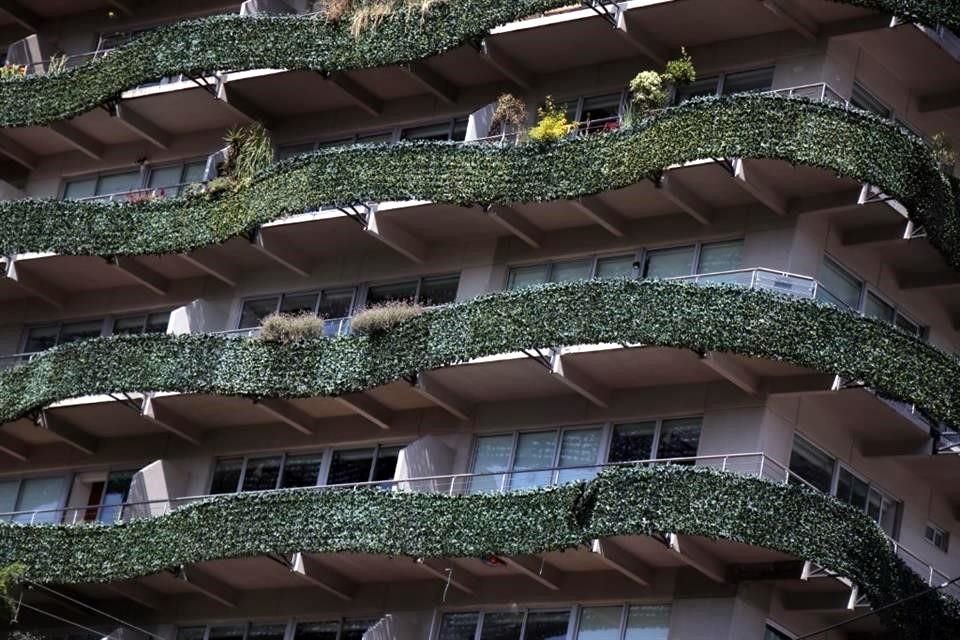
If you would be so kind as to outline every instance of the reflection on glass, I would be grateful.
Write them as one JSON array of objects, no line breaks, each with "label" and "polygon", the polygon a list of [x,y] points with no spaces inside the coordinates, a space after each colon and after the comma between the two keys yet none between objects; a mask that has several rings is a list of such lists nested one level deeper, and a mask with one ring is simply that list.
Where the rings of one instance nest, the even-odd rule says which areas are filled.
[{"label": "reflection on glass", "polygon": [[861,510],[866,510],[869,487],[868,483],[850,473],[847,469],[841,468],[838,476],[836,498],[851,505]]},{"label": "reflection on glass", "polygon": [[233,493],[238,491],[243,463],[242,458],[232,458],[230,459],[221,459],[216,462],[210,493],[215,494]]},{"label": "reflection on glass", "polygon": [[690,275],[693,267],[693,260],[695,251],[693,246],[650,251],[646,256],[644,272],[644,277],[650,279],[659,279]]},{"label": "reflection on glass", "polygon": [[835,459],[816,447],[800,436],[795,436],[793,443],[789,466],[790,472],[826,494],[831,492]]},{"label": "reflection on glass", "polygon": [[[489,436],[478,438],[477,443],[477,448],[473,466],[473,474],[498,474],[508,470],[513,447],[513,435],[502,435],[500,436]],[[477,493],[495,491],[503,487],[504,475],[481,475],[471,479],[470,492]]]},{"label": "reflection on glass", "polygon": [[251,625],[247,635],[247,640],[283,640],[285,634],[286,624],[266,624],[264,625]]},{"label": "reflection on glass", "polygon": [[377,622],[370,620],[348,620],[343,623],[341,633],[338,640],[362,640],[364,633]]},{"label": "reflection on glass", "polygon": [[282,458],[278,456],[270,456],[272,457],[252,458],[247,461],[243,482],[242,491],[254,491],[271,490],[276,488],[279,480],[281,462]]},{"label": "reflection on glass", "polygon": [[403,447],[397,446],[392,447],[381,447],[378,451],[371,480],[377,482],[394,480],[399,454]]},{"label": "reflection on glass", "polygon": [[620,631],[621,619],[623,608],[618,606],[609,607],[585,607],[581,609],[579,628],[576,640],[618,640]]},{"label": "reflection on glass", "polygon": [[566,640],[570,615],[569,611],[530,611],[527,616],[524,635],[524,640]]},{"label": "reflection on glass", "polygon": [[523,616],[523,612],[500,612],[498,613],[487,613],[484,617],[483,626],[480,636],[480,640],[520,640],[520,635],[522,628]]},{"label": "reflection on glass", "polygon": [[524,471],[535,469],[547,469],[553,467],[557,443],[557,431],[548,432],[522,433],[518,435],[516,453],[510,483],[511,489],[522,489],[546,485],[551,481],[551,471]]},{"label": "reflection on glass", "polygon": [[466,613],[448,613],[444,615],[441,624],[438,640],[474,640],[476,632],[476,628],[479,621],[479,614],[474,612],[468,612]]},{"label": "reflection on glass", "polygon": [[67,488],[67,479],[63,477],[54,477],[50,478],[31,478],[21,481],[16,511],[31,512],[47,511],[43,513],[27,513],[14,517],[14,522],[53,523],[60,519],[60,514],[48,510],[59,509],[66,496]]},{"label": "reflection on glass", "polygon": [[[693,419],[686,419],[664,420],[661,426],[661,432],[656,455],[657,459],[682,458],[694,458],[697,454],[702,421],[698,418]],[[685,463],[692,464],[693,460]]]},{"label": "reflection on glass", "polygon": [[422,281],[418,302],[425,306],[433,306],[451,303],[455,301],[459,282],[459,275],[449,276],[426,278]]},{"label": "reflection on glass", "polygon": [[306,313],[311,314],[315,313],[318,297],[318,293],[308,293],[304,294],[299,294],[285,295],[282,299],[279,311],[286,314],[302,314]]},{"label": "reflection on glass", "polygon": [[322,454],[308,454],[304,455],[292,455],[287,457],[284,465],[280,487],[285,488],[307,487],[317,485],[323,458]]},{"label": "reflection on glass", "polygon": [[567,282],[591,279],[593,263],[592,260],[577,260],[579,261],[563,262],[554,264],[551,272],[550,279],[551,282]]},{"label": "reflection on glass", "polygon": [[634,267],[635,257],[631,255],[618,256],[602,258],[598,259],[595,277],[599,279],[630,278],[636,276],[636,270]]},{"label": "reflection on glass", "polygon": [[632,606],[628,608],[626,629],[623,640],[667,640],[669,633],[670,606],[664,605],[662,606]]},{"label": "reflection on glass", "polygon": [[339,450],[334,452],[328,477],[327,484],[341,484],[369,482],[374,458],[374,449]]},{"label": "reflection on glass", "polygon": [[209,631],[209,640],[243,640],[245,629],[245,625],[226,625],[211,627]]},{"label": "reflection on glass", "polygon": [[[597,474],[597,464],[601,443],[602,429],[597,428],[564,431],[562,438],[558,466],[562,468],[558,473],[557,481],[561,483],[591,478]],[[564,469],[567,467],[578,467],[580,468]]]},{"label": "reflection on glass", "polygon": [[339,622],[315,622],[311,623],[297,623],[294,635],[294,640],[337,640],[337,636],[339,628]]},{"label": "reflection on glass", "polygon": [[640,422],[615,425],[614,427],[608,459],[612,462],[624,462],[640,460],[648,460],[652,458],[652,451],[656,429],[656,422]]},{"label": "reflection on glass", "polygon": [[855,278],[831,259],[825,258],[818,273],[818,279],[822,286],[818,288],[818,299],[833,305],[853,309],[859,309],[863,285],[859,280]]},{"label": "reflection on glass", "polygon": [[509,290],[513,290],[539,284],[546,282],[548,265],[535,265],[531,266],[514,268],[510,270],[507,287]]},{"label": "reflection on glass", "polygon": [[417,292],[417,281],[406,282],[375,286],[369,288],[366,303],[368,307],[392,301],[415,301]]},{"label": "reflection on glass", "polygon": [[742,265],[743,242],[738,240],[729,242],[702,245],[697,273],[715,273],[740,269]]},{"label": "reflection on glass", "polygon": [[243,329],[259,327],[262,320],[269,315],[276,311],[279,301],[277,296],[245,301],[241,313],[238,329]]},{"label": "reflection on glass", "polygon": [[101,502],[104,506],[100,510],[98,521],[106,523],[119,521],[122,515],[122,506],[127,500],[135,470],[111,472],[107,477]]}]

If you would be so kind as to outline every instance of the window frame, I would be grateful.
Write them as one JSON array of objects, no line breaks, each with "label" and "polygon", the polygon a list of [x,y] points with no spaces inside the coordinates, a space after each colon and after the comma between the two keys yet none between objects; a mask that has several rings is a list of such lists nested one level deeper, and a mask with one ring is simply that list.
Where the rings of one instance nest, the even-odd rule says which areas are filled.
[{"label": "window frame", "polygon": [[[835,267],[860,284],[860,293],[857,307],[847,309],[867,318],[865,310],[868,297],[872,294],[879,300],[893,309],[894,313],[893,322],[888,323],[876,318],[872,318],[898,329],[908,335],[912,334],[896,324],[898,317],[918,328],[915,337],[926,342],[929,334],[929,326],[915,320],[912,316],[905,312],[902,306],[893,301],[890,297],[875,286],[828,252],[824,252],[823,259],[832,263]],[[817,284],[819,289],[823,287],[818,274]],[[833,293],[824,288],[831,297],[836,297]],[[819,300],[827,304],[831,303]]]},{"label": "window frame", "polygon": [[[926,520],[923,538],[929,544],[942,553],[949,554],[950,541],[951,535],[949,530],[936,524],[929,520]],[[933,532],[933,538],[927,537],[926,534],[928,530]],[[942,541],[942,545],[936,542],[938,534]]]},{"label": "window frame", "polygon": [[[520,638],[524,638],[527,628],[527,620],[530,613],[545,613],[569,611],[566,640],[576,640],[580,631],[582,611],[591,608],[614,607],[620,608],[620,624],[617,640],[623,640],[631,607],[666,607],[672,615],[673,603],[669,601],[661,602],[650,602],[618,599],[593,602],[575,602],[565,606],[551,606],[537,605],[518,607],[523,613]],[[434,609],[432,631],[429,636],[430,640],[439,640],[444,616],[448,614],[462,613],[467,614],[474,613],[478,615],[476,629],[472,640],[480,640],[483,629],[485,615],[508,612],[512,609],[494,606],[483,606],[477,607],[463,606],[465,607],[438,608]]]},{"label": "window frame", "polygon": [[740,236],[733,238],[705,242],[701,241],[681,244],[647,247],[641,247],[631,250],[604,252],[579,256],[571,256],[548,260],[516,262],[507,265],[502,287],[503,291],[509,291],[511,273],[517,269],[541,266],[545,266],[547,270],[545,284],[549,283],[556,265],[588,260],[592,260],[591,274],[588,280],[597,279],[597,267],[601,260],[632,255],[635,274],[633,278],[640,280],[648,279],[643,275],[645,268],[647,256],[658,251],[687,248],[692,246],[694,251],[691,263],[691,273],[676,277],[681,278],[707,274],[697,273],[700,271],[702,250],[706,246],[733,243],[745,243],[745,238]]},{"label": "window frame", "polygon": [[[716,78],[716,86],[715,91],[711,94],[704,94],[696,97],[706,97],[711,96],[720,97],[725,95],[725,89],[728,76],[735,76],[741,74],[770,70],[772,72],[770,89],[758,93],[774,91],[773,84],[777,67],[776,63],[757,67],[744,68],[735,70],[730,70],[707,75],[701,78],[697,78],[698,81],[704,81]],[[678,101],[678,95],[674,89],[674,94],[671,98],[670,105],[677,106],[682,103]]]},{"label": "window frame", "polygon": [[284,640],[295,640],[297,627],[301,624],[315,624],[332,623],[337,624],[337,639],[342,638],[345,623],[359,621],[369,621],[371,626],[375,625],[378,619],[375,615],[369,618],[363,617],[332,617],[328,619],[296,618],[286,618],[279,620],[264,620],[252,621],[248,620],[234,623],[228,622],[217,622],[202,624],[195,624],[175,625],[174,640],[180,640],[181,630],[203,628],[202,640],[210,640],[210,629],[222,626],[235,626],[244,625],[243,640],[249,640],[251,627],[274,625],[284,625]]},{"label": "window frame", "polygon": [[[879,520],[874,520],[868,513],[870,491],[875,491],[883,498],[890,501],[896,508],[892,530],[888,535],[893,540],[899,540],[905,502],[894,494],[860,473],[849,464],[844,461],[804,433],[795,429],[791,443],[791,460],[793,454],[795,441],[798,437],[804,440],[809,445],[834,461],[831,477],[829,496],[863,513],[877,524],[882,529]],[[862,510],[842,499],[837,494],[841,470],[845,471],[867,485],[867,503]],[[816,489],[804,479],[800,478],[808,487]],[[786,467],[791,474],[796,475],[790,468],[789,460]]]},{"label": "window frame", "polygon": [[622,119],[628,111],[629,99],[629,90],[622,87],[616,87],[609,91],[584,93],[564,99],[557,100],[553,103],[558,106],[570,104],[575,102],[577,104],[573,107],[574,115],[572,122],[578,124],[574,131],[574,135],[588,135],[595,132],[585,126],[599,121],[595,120],[588,123],[583,120],[584,115],[583,110],[585,101],[592,99],[615,95],[619,94],[617,110],[617,116],[618,120]]},{"label": "window frame", "polygon": [[[21,498],[24,482],[31,480],[40,480],[56,478],[62,478],[66,480],[65,487],[65,491],[61,495],[58,505],[52,509],[60,512],[54,524],[62,522],[68,504],[71,496],[76,479],[77,473],[73,472],[69,472],[63,475],[51,474],[47,472],[36,472],[12,477],[0,477],[0,484],[10,482],[17,482],[17,487],[13,513],[17,513],[22,515],[28,513],[36,513],[48,510],[43,510],[27,511],[20,509],[18,505]],[[13,522],[13,518],[8,519],[0,519],[0,521],[7,522]]]},{"label": "window frame", "polygon": [[[99,337],[105,337],[113,335],[117,321],[144,316],[143,328],[145,329],[150,316],[163,313],[172,314],[173,309],[163,309],[161,310],[150,310],[137,313],[123,314],[114,314],[98,317],[59,320],[52,322],[45,322],[25,325],[19,343],[19,354],[42,353],[40,352],[29,352],[25,350],[32,331],[36,329],[50,328],[57,327],[57,332],[56,342],[50,349],[62,344],[63,325],[100,322],[101,326]],[[169,317],[168,319],[167,330],[169,330]]]},{"label": "window frame", "polygon": [[[161,162],[154,165],[146,162],[140,165],[126,169],[117,169],[100,172],[91,172],[62,178],[58,200],[66,200],[66,193],[70,184],[95,178],[94,195],[78,201],[87,201],[114,195],[119,195],[152,189],[149,184],[152,173],[156,170],[166,169],[179,166],[181,170],[181,181],[187,165],[207,161],[207,156],[197,156],[178,160]],[[102,179],[134,172],[139,171],[138,186],[129,191],[100,194],[96,194]]]},{"label": "window frame", "polygon": [[[471,449],[467,467],[469,475],[473,476],[477,458],[479,441],[483,438],[493,437],[512,436],[511,451],[507,470],[490,474],[493,475],[510,475],[523,472],[514,469],[519,438],[521,434],[534,433],[549,433],[554,431],[557,435],[556,446],[551,467],[553,469],[551,482],[556,483],[558,474],[564,469],[558,467],[562,447],[563,437],[565,432],[599,428],[602,440],[598,449],[597,462],[593,466],[597,468],[613,464],[630,464],[629,461],[609,463],[610,450],[614,431],[617,426],[644,422],[655,423],[654,436],[651,446],[652,454],[658,452],[662,436],[663,422],[700,419],[702,433],[704,414],[684,415],[677,416],[611,420],[599,422],[577,422],[547,426],[521,428],[508,431],[494,431],[474,434],[471,443]],[[658,457],[654,457],[647,460],[656,460]],[[574,470],[579,467],[569,467]]]},{"label": "window frame", "polygon": [[[398,447],[402,451],[409,443],[405,442],[391,444],[377,443],[373,445],[340,446],[315,449],[284,451],[280,452],[263,451],[232,455],[228,454],[215,456],[211,465],[206,485],[207,489],[206,495],[231,495],[245,493],[254,493],[258,491],[243,491],[242,489],[247,473],[249,460],[270,457],[280,457],[280,463],[277,480],[273,488],[259,491],[289,490],[281,487],[288,458],[306,455],[320,455],[321,459],[316,484],[290,489],[308,489],[312,487],[335,487],[344,485],[332,485],[328,482],[334,454],[339,451],[373,450],[373,460],[365,483],[374,483],[373,476],[381,450]],[[236,487],[232,492],[217,494],[212,493],[218,462],[230,459],[241,459],[240,473]]]}]

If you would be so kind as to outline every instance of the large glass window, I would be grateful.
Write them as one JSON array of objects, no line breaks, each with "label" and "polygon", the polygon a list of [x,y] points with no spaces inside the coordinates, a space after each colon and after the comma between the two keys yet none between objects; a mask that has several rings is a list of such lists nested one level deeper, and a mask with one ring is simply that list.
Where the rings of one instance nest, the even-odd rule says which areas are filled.
[{"label": "large glass window", "polygon": [[142,179],[141,171],[138,169],[120,173],[86,177],[68,181],[64,189],[64,199],[94,199],[107,198],[116,194],[125,194],[140,188]]},{"label": "large glass window", "polygon": [[458,141],[463,141],[466,135],[468,120],[464,118],[435,124],[406,128],[401,130],[400,135],[401,140]]},{"label": "large glass window", "polygon": [[728,74],[724,77],[722,94],[726,95],[750,92],[760,92],[769,91],[773,85],[774,68],[768,68]]},{"label": "large glass window", "polygon": [[205,176],[206,166],[206,160],[197,160],[195,161],[154,168],[150,170],[146,187],[154,192],[158,197],[174,197],[182,195],[190,185],[202,182]]},{"label": "large glass window", "polygon": [[149,333],[166,333],[170,315],[169,311],[153,313],[93,320],[75,321],[32,327],[27,330],[23,348],[23,353],[34,353],[43,351],[57,345],[107,335],[123,335]]},{"label": "large glass window", "polygon": [[[181,627],[177,631],[177,640],[283,640],[286,636],[296,640],[361,640],[365,632],[378,622],[372,619],[342,619],[323,621],[307,621],[290,623],[250,624],[245,623],[235,624],[222,624],[207,626]],[[292,628],[292,632],[288,636],[288,628]]]},{"label": "large glass window", "polygon": [[581,97],[565,101],[559,104],[571,122],[577,123],[577,132],[581,134],[617,129],[623,101],[623,92],[616,93]]},{"label": "large glass window", "polygon": [[662,279],[690,275],[693,271],[693,262],[697,247],[692,246],[681,247],[649,251],[646,255],[644,264],[643,277],[650,279]]},{"label": "large glass window", "polygon": [[103,506],[99,509],[98,520],[105,523],[116,522],[122,517],[122,505],[127,501],[133,477],[137,471],[131,470],[115,471],[109,473],[103,487],[103,491],[100,502]]},{"label": "large glass window", "polygon": [[667,640],[669,632],[670,605],[613,605],[544,610],[524,610],[473,612],[449,612],[442,616],[437,640],[563,640],[569,637],[575,640]]},{"label": "large glass window", "polygon": [[12,517],[12,522],[31,523],[54,523],[59,521],[62,514],[53,510],[61,509],[67,498],[70,480],[66,477],[30,478],[16,480],[0,481],[0,506],[3,512],[24,512]]},{"label": "large glass window", "polygon": [[891,109],[883,103],[859,83],[854,83],[853,89],[851,94],[850,103],[856,107],[871,112],[884,118],[889,118],[893,115]]},{"label": "large glass window", "polygon": [[246,300],[243,303],[237,329],[254,329],[259,327],[264,318],[274,313],[298,314],[303,313],[317,314],[325,320],[324,333],[329,336],[339,335],[345,331],[347,325],[343,320],[351,315],[355,296],[355,288],[341,288],[320,291],[297,293],[281,294]]},{"label": "large glass window", "polygon": [[455,301],[459,282],[459,274],[428,277],[415,280],[372,286],[368,289],[366,297],[366,307],[393,301],[405,301],[414,302],[428,306],[447,304]]},{"label": "large glass window", "polygon": [[189,185],[203,182],[206,170],[206,159],[200,159],[163,166],[152,167],[147,171],[137,169],[121,172],[90,176],[70,180],[65,184],[63,194],[64,199],[108,199],[127,198],[129,194],[134,194],[147,191],[155,197],[173,197],[182,195]]},{"label": "large glass window", "polygon": [[800,436],[795,434],[790,463],[791,472],[825,493],[832,494],[838,499],[865,513],[879,525],[891,537],[896,537],[899,521],[900,503],[845,466],[841,465],[831,456]]},{"label": "large glass window", "polygon": [[608,461],[612,463],[656,459],[693,458],[697,455],[702,424],[702,418],[691,418],[675,419],[617,424],[613,426],[608,457]]},{"label": "large glass window", "polygon": [[343,450],[334,450],[330,455],[329,470],[324,470],[325,454],[321,452],[313,453],[222,458],[215,461],[210,493],[217,494],[327,485],[390,481],[394,478],[398,458],[403,446],[381,446]]},{"label": "large glass window", "polygon": [[470,490],[475,493],[505,489],[523,489],[559,482],[568,482],[594,475],[601,454],[603,427],[581,427],[561,430],[536,431],[505,435],[485,436],[477,439],[472,473],[484,474],[472,480]]},{"label": "large glass window", "polygon": [[852,275],[830,258],[825,257],[821,265],[818,277],[820,283],[817,294],[818,299],[833,305],[854,310],[859,310],[864,286],[862,281]]}]

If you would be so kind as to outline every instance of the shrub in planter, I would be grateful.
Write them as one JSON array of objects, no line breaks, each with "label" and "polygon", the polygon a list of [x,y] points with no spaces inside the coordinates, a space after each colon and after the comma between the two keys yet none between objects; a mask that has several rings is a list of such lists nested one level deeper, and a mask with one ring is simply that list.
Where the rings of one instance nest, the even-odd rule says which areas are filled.
[{"label": "shrub in planter", "polygon": [[25,77],[27,72],[27,67],[20,65],[7,63],[0,67],[0,80],[16,80]]},{"label": "shrub in planter", "polygon": [[495,109],[490,123],[490,135],[509,135],[518,132],[526,120],[527,114],[527,105],[523,100],[506,92],[498,97]]},{"label": "shrub in planter", "polygon": [[268,316],[262,320],[259,338],[265,342],[294,343],[321,337],[324,335],[324,320],[313,313],[306,313],[293,314],[275,313]]},{"label": "shrub in planter", "polygon": [[424,313],[425,309],[420,305],[404,301],[391,301],[381,304],[372,306],[356,314],[351,320],[351,327],[353,332],[366,335],[376,334],[387,330]]},{"label": "shrub in planter", "polygon": [[953,145],[949,137],[943,132],[938,132],[931,137],[931,148],[938,162],[945,167],[951,169],[956,166],[960,155]]},{"label": "shrub in planter", "polygon": [[631,94],[631,105],[640,114],[665,107],[667,102],[667,93],[664,87],[664,77],[657,72],[648,70],[641,72],[630,81],[629,87]]},{"label": "shrub in planter", "polygon": [[226,159],[221,169],[223,175],[233,180],[236,187],[243,186],[249,183],[256,174],[272,164],[274,159],[274,151],[271,139],[265,128],[259,122],[228,131],[224,139],[227,144]]},{"label": "shrub in planter", "polygon": [[665,70],[662,77],[665,82],[670,82],[677,86],[687,85],[695,81],[697,76],[695,67],[692,58],[687,52],[685,48],[681,46],[681,57],[677,59],[671,60],[666,63]]},{"label": "shrub in planter", "polygon": [[554,142],[568,136],[578,123],[572,122],[568,119],[564,110],[554,104],[551,97],[547,96],[544,106],[538,109],[539,123],[528,132],[529,138],[537,142]]}]

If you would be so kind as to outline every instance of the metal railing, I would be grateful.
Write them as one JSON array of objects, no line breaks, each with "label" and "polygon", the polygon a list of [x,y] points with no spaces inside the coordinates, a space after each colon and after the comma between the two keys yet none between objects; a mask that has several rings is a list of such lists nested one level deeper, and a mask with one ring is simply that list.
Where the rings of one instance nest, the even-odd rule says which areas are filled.
[{"label": "metal railing", "polygon": [[154,188],[144,188],[140,187],[133,189],[105,194],[95,195],[69,199],[74,201],[85,202],[101,201],[106,202],[120,201],[132,203],[180,196],[189,186],[204,184],[201,182],[185,182],[167,186]]},{"label": "metal railing", "polygon": [[760,94],[777,97],[803,98],[817,102],[825,102],[838,104],[849,106],[849,100],[826,83],[814,83],[812,84],[768,90]]},{"label": "metal railing", "polygon": [[811,299],[816,299],[819,291],[823,288],[817,280],[808,276],[765,268],[756,268],[752,269],[743,269],[675,277],[665,279],[670,281],[687,282],[699,285],[719,285],[724,284],[741,286],[747,288],[774,292],[796,297]]},{"label": "metal railing", "polygon": [[[344,491],[366,489],[386,491],[456,495],[511,492],[561,485],[581,480],[589,480],[605,469],[666,465],[679,465],[706,468],[776,484],[800,484],[820,493],[815,487],[792,471],[787,466],[764,453],[755,452],[652,459],[596,465],[584,465],[441,475],[413,478],[243,492],[245,495],[262,496],[307,492]],[[231,494],[208,494],[158,500],[130,501],[119,504],[99,504],[74,507],[0,513],[0,520],[26,525],[45,524],[119,523],[162,516],[185,506],[223,498]],[[888,536],[891,550],[928,585],[938,585],[949,581],[949,576]],[[943,591],[960,600],[960,585],[953,584]]]},{"label": "metal railing", "polygon": [[[334,337],[350,334],[352,317],[343,317],[342,318],[324,319],[324,337]],[[215,332],[212,334],[232,338],[253,338],[259,336],[261,332],[261,326]]]}]

